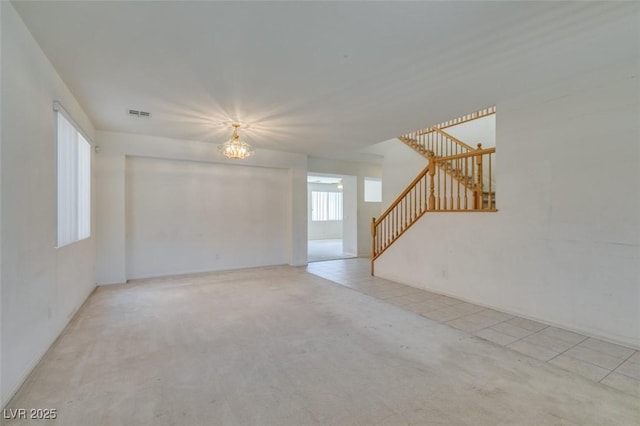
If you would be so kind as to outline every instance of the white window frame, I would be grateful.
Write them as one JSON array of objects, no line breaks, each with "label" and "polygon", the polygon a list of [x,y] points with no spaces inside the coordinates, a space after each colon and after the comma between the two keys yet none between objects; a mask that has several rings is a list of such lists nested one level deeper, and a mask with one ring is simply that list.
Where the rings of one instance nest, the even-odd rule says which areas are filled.
[{"label": "white window frame", "polygon": [[91,234],[91,158],[92,144],[87,136],[66,111],[59,102],[54,102],[53,107],[55,112],[56,156],[56,219],[57,223],[56,242],[55,246],[59,248],[90,238]]}]

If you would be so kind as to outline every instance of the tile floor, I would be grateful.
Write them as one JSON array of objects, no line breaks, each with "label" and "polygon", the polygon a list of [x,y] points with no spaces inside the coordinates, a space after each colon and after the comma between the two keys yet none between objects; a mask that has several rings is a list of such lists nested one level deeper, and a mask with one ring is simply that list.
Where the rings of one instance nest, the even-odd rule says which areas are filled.
[{"label": "tile floor", "polygon": [[630,348],[610,343],[562,329],[479,306],[449,297],[371,276],[369,259],[360,258],[312,263],[307,266],[307,271],[357,291],[374,297],[420,315],[431,320],[439,322],[550,364],[633,395],[640,396],[640,352]]}]

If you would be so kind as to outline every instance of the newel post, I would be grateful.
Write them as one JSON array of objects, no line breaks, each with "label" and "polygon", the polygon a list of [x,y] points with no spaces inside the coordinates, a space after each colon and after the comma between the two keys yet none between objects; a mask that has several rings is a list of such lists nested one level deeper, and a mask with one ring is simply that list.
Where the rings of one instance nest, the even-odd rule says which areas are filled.
[{"label": "newel post", "polygon": [[372,244],[371,265],[371,274],[373,277],[374,273],[374,261],[376,254],[376,219],[374,216],[372,219],[371,226]]},{"label": "newel post", "polygon": [[436,170],[435,157],[433,152],[429,152],[428,156],[429,162],[429,177],[430,175],[429,193],[428,210],[436,210],[435,189],[435,174]]},{"label": "newel post", "polygon": [[[480,154],[476,156],[477,175],[476,190],[475,198],[476,204],[475,208],[479,210],[483,209],[483,162],[482,155]],[[482,149],[480,142],[477,146],[477,149],[480,150]]]}]

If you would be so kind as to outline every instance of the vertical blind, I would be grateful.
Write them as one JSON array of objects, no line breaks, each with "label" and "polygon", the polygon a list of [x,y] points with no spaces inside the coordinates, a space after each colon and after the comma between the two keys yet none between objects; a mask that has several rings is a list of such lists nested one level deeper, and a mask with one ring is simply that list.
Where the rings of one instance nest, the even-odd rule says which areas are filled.
[{"label": "vertical blind", "polygon": [[312,221],[338,221],[343,219],[343,194],[339,192],[312,191],[311,195]]},{"label": "vertical blind", "polygon": [[90,208],[91,186],[91,147],[88,142],[76,128],[61,112],[57,110],[57,243],[59,247],[90,237]]}]

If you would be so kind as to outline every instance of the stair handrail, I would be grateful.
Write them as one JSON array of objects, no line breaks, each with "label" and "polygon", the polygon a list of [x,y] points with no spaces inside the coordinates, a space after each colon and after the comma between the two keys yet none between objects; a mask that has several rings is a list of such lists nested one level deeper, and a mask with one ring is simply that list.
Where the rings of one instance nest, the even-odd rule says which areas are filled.
[{"label": "stair handrail", "polygon": [[375,220],[373,222],[376,226],[381,223],[384,218],[389,215],[392,210],[397,206],[412,189],[429,171],[429,165],[427,165],[416,177],[405,189],[384,212]]},{"label": "stair handrail", "polygon": [[476,149],[468,145],[459,139],[448,133],[441,130],[441,129],[437,128],[433,128],[433,131],[438,133],[452,140],[456,143],[469,151],[475,151]]},{"label": "stair handrail", "polygon": [[438,163],[441,162],[452,160],[460,158],[465,158],[484,155],[487,154],[496,153],[496,148],[492,146],[491,148],[481,149],[475,149],[470,152],[453,155],[445,157],[434,157],[434,162]]},{"label": "stair handrail", "polygon": [[428,158],[429,152],[433,153],[437,157],[443,157],[466,151],[467,152],[474,151],[475,149],[454,136],[438,128],[433,128],[430,134],[417,135],[415,132],[403,135],[397,137],[400,141],[416,151],[421,155]]}]

